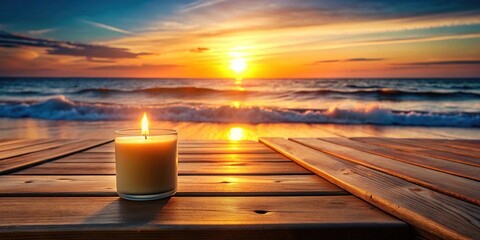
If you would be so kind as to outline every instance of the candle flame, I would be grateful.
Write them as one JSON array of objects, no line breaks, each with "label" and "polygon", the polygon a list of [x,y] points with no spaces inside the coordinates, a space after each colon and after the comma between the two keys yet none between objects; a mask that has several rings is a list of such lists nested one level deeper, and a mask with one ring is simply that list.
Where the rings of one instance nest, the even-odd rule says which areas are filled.
[{"label": "candle flame", "polygon": [[145,111],[143,117],[142,122],[142,128],[141,135],[146,137],[147,136],[149,135],[148,122],[147,116]]}]

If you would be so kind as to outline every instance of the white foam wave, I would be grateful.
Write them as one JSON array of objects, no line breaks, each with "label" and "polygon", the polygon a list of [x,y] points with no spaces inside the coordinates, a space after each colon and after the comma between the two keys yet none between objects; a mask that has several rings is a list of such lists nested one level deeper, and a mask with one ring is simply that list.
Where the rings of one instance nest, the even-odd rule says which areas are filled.
[{"label": "white foam wave", "polygon": [[73,102],[63,96],[60,96],[43,101],[30,103],[20,102],[8,102],[0,103],[0,117],[17,118],[31,118],[61,120],[119,120],[136,119],[143,111],[147,111],[153,119],[159,120],[197,122],[232,122],[255,123],[328,123],[357,124],[426,126],[475,127],[480,127],[480,113],[448,112],[450,113],[407,111],[394,111],[376,106],[352,109],[331,108],[324,110],[303,110],[257,107],[236,108],[231,106],[187,106],[183,105],[159,106],[130,106],[97,104]]}]

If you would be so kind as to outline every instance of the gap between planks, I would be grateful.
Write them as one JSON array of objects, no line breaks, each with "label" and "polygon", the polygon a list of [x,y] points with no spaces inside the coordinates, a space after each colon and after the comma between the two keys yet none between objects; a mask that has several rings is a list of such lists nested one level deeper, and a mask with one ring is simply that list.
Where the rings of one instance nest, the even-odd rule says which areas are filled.
[{"label": "gap between planks", "polygon": [[[314,174],[295,163],[291,161],[289,162],[209,162],[187,163],[179,163],[179,175],[261,175],[287,175],[310,174]],[[61,163],[51,162],[32,167],[12,174],[16,175],[115,175],[115,163]]]},{"label": "gap between planks", "polygon": [[[262,176],[243,176],[224,175],[220,176],[178,176],[178,188],[176,196],[289,196],[307,196],[316,195],[320,196],[333,195],[347,195],[348,193],[325,180],[315,175],[284,175]],[[0,176],[0,196],[71,196],[117,196],[115,182],[115,176],[71,176],[67,175],[59,176],[10,176]]]},{"label": "gap between planks", "polygon": [[[178,156],[179,162],[291,162],[291,160],[287,158],[282,155],[275,152],[270,154],[250,154],[246,153],[240,154],[236,153],[230,154],[179,154]],[[93,163],[100,162],[104,162],[115,163],[115,157],[114,153],[96,152],[81,152],[66,157],[55,160],[54,162],[59,163],[75,163],[88,162]]]}]

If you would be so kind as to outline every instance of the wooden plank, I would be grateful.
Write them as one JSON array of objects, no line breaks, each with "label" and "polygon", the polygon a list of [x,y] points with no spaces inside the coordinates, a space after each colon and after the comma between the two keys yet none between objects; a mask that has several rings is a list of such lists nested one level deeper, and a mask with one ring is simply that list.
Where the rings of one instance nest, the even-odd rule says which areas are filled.
[{"label": "wooden plank", "polygon": [[7,150],[19,143],[31,141],[31,139],[0,139],[0,151]]},{"label": "wooden plank", "polygon": [[25,145],[23,144],[18,144],[21,146],[17,146],[4,151],[0,151],[0,160],[8,158],[27,154],[57,147],[66,144],[76,141],[74,140],[52,140],[42,139],[41,141],[29,142],[28,141]]},{"label": "wooden plank", "polygon": [[[201,162],[197,163],[179,163],[179,175],[257,175],[261,174],[268,175],[279,175],[283,174],[287,175],[304,174],[312,174],[311,172],[292,162],[217,162],[213,163],[207,162]],[[20,175],[115,175],[115,163],[64,163],[50,162],[30,168],[14,173]]]},{"label": "wooden plank", "polygon": [[426,140],[410,139],[391,139],[391,141],[397,142],[405,144],[424,148],[429,149],[435,150],[443,152],[447,152],[456,154],[475,157],[480,159],[480,152],[471,150],[460,149],[458,148],[450,147],[447,145],[438,144],[438,143]]},{"label": "wooden plank", "polygon": [[291,161],[291,160],[276,152],[273,152],[269,154],[266,153],[262,154],[238,154],[234,153],[230,154],[179,154],[179,162],[181,158],[181,160],[186,162],[191,161],[193,162],[198,161],[213,161],[211,162],[224,161],[238,162],[249,161]]},{"label": "wooden plank", "polygon": [[234,143],[236,142],[228,143],[185,143],[179,142],[179,147],[186,148],[192,148],[190,147],[197,148],[201,148],[199,147],[208,148],[245,148],[260,147],[264,148],[265,146],[262,144],[257,142],[241,143]]},{"label": "wooden plank", "polygon": [[12,140],[6,141],[0,144],[0,151],[4,151],[13,149],[17,148],[21,148],[23,147],[32,145],[46,141],[45,139],[16,139]]},{"label": "wooden plank", "polygon": [[411,224],[420,237],[429,235],[439,239],[473,239],[477,237],[480,230],[480,207],[417,185],[407,181],[333,156],[289,140],[277,138],[261,138],[260,141],[289,157],[298,163],[340,187],[387,212]]},{"label": "wooden plank", "polygon": [[320,236],[330,239],[350,239],[354,236],[360,239],[407,239],[411,236],[408,226],[404,223],[352,196],[312,196],[308,197],[178,197],[142,203],[122,200],[117,197],[75,197],[67,198],[50,197],[14,198],[4,197],[0,206],[0,233],[3,239],[33,238],[38,239],[67,236],[82,239],[89,237],[104,239],[137,239],[142,238],[159,239],[255,239],[259,237],[273,239],[311,239]]},{"label": "wooden plank", "polygon": [[111,140],[104,140],[88,139],[71,143],[67,141],[68,143],[55,148],[48,149],[19,156],[6,159],[0,161],[0,174],[6,174],[11,172],[16,171],[35,165],[49,161],[81,151],[93,147],[103,144]]},{"label": "wooden plank", "polygon": [[397,150],[411,152],[423,155],[429,156],[446,160],[470,165],[480,167],[480,159],[474,157],[455,154],[446,152],[442,152],[434,150],[426,149],[410,145],[399,143],[393,142],[389,139],[367,138],[351,138],[358,141],[359,141],[377,145],[383,146]]},{"label": "wooden plank", "polygon": [[258,143],[257,141],[249,140],[239,140],[235,141],[231,140],[179,140],[178,143],[181,144],[185,143],[200,144],[210,144],[214,143],[233,144],[231,143],[239,144],[246,143],[244,144],[253,143]]},{"label": "wooden plank", "polygon": [[265,147],[257,148],[259,147],[251,148],[182,148],[178,148],[179,155],[180,154],[224,154],[235,153],[239,154],[244,153],[266,154],[270,153],[274,153],[274,151],[264,146]]},{"label": "wooden plank", "polygon": [[13,141],[17,141],[21,139],[9,138],[0,138],[0,145],[1,147],[3,143],[11,142]]},{"label": "wooden plank", "polygon": [[326,141],[358,150],[378,155],[400,161],[411,164],[459,176],[479,181],[480,179],[480,169],[476,167],[469,165],[458,163],[416,154],[396,150],[388,148],[356,141],[344,138],[322,138],[322,140]]},{"label": "wooden plank", "polygon": [[347,147],[316,139],[306,139],[296,138],[292,140],[313,148],[318,150],[361,165],[401,178],[419,185],[475,204],[480,205],[480,191],[472,190],[480,188],[480,183],[476,181],[425,168],[379,156],[360,151]]},{"label": "wooden plank", "polygon": [[[250,148],[213,148],[215,147],[209,148],[192,148],[194,147],[183,148],[179,147],[178,149],[178,153],[181,154],[218,154],[241,153],[253,153],[260,154],[271,153],[275,152],[268,148],[264,147],[258,148],[260,147]],[[102,146],[100,147],[91,149],[86,152],[114,152],[114,147],[112,146]]]},{"label": "wooden plank", "polygon": [[434,144],[443,145],[455,148],[471,150],[473,151],[480,152],[480,141],[473,140],[467,139],[435,139],[429,138],[431,139],[425,139],[425,140]]},{"label": "wooden plank", "polygon": [[[179,149],[199,148],[203,149],[204,148],[214,148],[241,149],[268,149],[263,144],[255,142],[256,143],[208,143],[210,144],[204,143],[199,144],[193,143],[179,143],[178,145]],[[95,148],[95,150],[108,152],[113,152],[115,147],[114,142],[107,144],[101,146],[97,148]]]},{"label": "wooden plank", "polygon": [[[246,162],[290,162],[291,160],[277,153],[270,154],[197,154],[179,154],[179,162]],[[98,152],[82,152],[55,160],[55,162],[71,163],[80,162],[115,162],[115,157],[114,153]]]},{"label": "wooden plank", "polygon": [[436,142],[440,142],[440,144],[445,144],[452,147],[457,148],[465,149],[469,150],[480,151],[480,143],[476,142],[469,141],[465,140],[441,140]]},{"label": "wooden plank", "polygon": [[[262,176],[236,176],[226,175],[224,176],[179,176],[178,183],[177,196],[286,196],[291,195],[296,196],[319,195],[347,195],[348,193],[325,180],[315,175],[284,175]],[[115,176],[18,176],[8,175],[6,176],[0,176],[0,196],[100,196],[116,196]]]}]

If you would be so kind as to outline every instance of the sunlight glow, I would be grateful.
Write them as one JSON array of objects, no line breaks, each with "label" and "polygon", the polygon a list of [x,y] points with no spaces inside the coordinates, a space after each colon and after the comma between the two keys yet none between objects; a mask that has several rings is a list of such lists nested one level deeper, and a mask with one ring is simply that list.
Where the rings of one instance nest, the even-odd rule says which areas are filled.
[{"label": "sunlight glow", "polygon": [[243,78],[241,77],[237,77],[235,80],[235,85],[241,85],[242,84]]},{"label": "sunlight glow", "polygon": [[242,140],[244,137],[244,130],[240,127],[232,127],[229,132],[228,139],[234,141]]},{"label": "sunlight glow", "polygon": [[233,107],[238,109],[239,107],[240,109],[240,102],[238,101],[233,101],[232,104]]},{"label": "sunlight glow", "polygon": [[234,71],[236,74],[240,74],[244,72],[247,67],[247,63],[246,62],[243,58],[239,57],[234,59],[232,59],[230,65],[230,69]]}]

